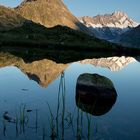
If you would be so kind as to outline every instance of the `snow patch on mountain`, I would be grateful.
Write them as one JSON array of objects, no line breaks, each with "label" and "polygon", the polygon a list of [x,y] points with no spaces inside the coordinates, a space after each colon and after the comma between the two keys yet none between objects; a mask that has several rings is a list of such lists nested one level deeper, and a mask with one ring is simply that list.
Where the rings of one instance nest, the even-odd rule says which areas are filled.
[{"label": "snow patch on mountain", "polygon": [[133,28],[138,26],[140,24],[134,21],[130,18],[129,18],[127,14],[121,11],[115,11],[114,13],[110,14],[100,15],[93,17],[86,16],[82,17],[79,18],[80,22],[87,26],[92,32],[95,36],[101,39],[103,39],[115,42],[121,34]]}]

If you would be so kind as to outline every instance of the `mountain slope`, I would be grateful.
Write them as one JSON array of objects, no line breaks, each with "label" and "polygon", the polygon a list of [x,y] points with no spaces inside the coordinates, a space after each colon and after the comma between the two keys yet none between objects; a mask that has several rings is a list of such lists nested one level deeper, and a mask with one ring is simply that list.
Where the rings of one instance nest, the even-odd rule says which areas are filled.
[{"label": "mountain slope", "polygon": [[0,30],[10,29],[16,27],[22,26],[23,22],[26,20],[14,11],[14,10],[10,8],[6,8],[6,7],[0,5]]},{"label": "mountain slope", "polygon": [[[4,12],[0,12],[2,13],[0,19],[1,22],[0,27],[1,28],[0,33],[0,47],[9,46],[14,46],[39,47],[44,47],[47,49],[58,50],[62,49],[60,50],[86,51],[115,51],[126,51],[126,49],[121,48],[121,46],[116,45],[103,40],[100,40],[94,37],[90,36],[85,33],[78,30],[75,30],[65,26],[58,25],[54,27],[48,28],[38,23],[36,23],[25,18],[16,13],[16,10],[11,9],[4,7]],[[45,0],[37,0],[35,1],[31,0],[31,5],[33,1],[34,2],[45,1]],[[26,3],[20,4],[23,5],[29,3],[30,3],[29,0],[24,2]],[[0,7],[0,11],[2,11],[3,7]],[[57,0],[55,1],[59,1],[61,0]],[[43,9],[42,11],[39,12],[43,12]],[[33,6],[32,9],[34,9]]]},{"label": "mountain slope", "polygon": [[100,15],[93,17],[82,17],[78,19],[89,28],[98,38],[107,40],[112,41],[116,41],[118,37],[118,36],[134,27],[138,26],[138,23],[134,22],[131,18],[130,19],[126,13],[119,11],[117,11],[111,14]]},{"label": "mountain slope", "polygon": [[101,50],[103,51],[104,49],[109,51],[110,50],[118,50],[117,46],[108,42],[101,40],[97,39],[86,34],[82,32],[74,30],[68,27],[60,26],[61,25],[50,28],[47,28],[39,24],[33,23],[35,22],[25,21],[22,26],[13,28],[13,29],[8,30],[0,32],[0,45],[3,46],[21,46],[40,47],[55,49],[62,49],[66,50],[69,49],[81,51],[86,50]]},{"label": "mountain slope", "polygon": [[15,9],[16,11],[25,18],[29,20],[32,20],[33,22],[38,23],[47,27],[53,27],[58,25],[67,26],[73,29],[75,29],[83,31],[88,32],[88,29],[81,23],[80,23],[78,19],[72,15],[68,9],[61,0],[25,0],[16,8]]},{"label": "mountain slope", "polygon": [[131,47],[140,48],[140,24],[138,27],[134,28],[133,29],[126,32],[120,36],[120,38],[119,43],[125,46]]}]

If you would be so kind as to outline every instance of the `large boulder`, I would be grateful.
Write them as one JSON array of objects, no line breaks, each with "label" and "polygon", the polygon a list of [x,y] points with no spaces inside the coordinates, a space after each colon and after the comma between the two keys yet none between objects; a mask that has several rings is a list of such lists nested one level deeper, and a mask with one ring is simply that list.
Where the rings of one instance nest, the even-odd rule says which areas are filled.
[{"label": "large boulder", "polygon": [[110,110],[116,101],[117,95],[116,91],[113,84],[111,80],[103,76],[101,76],[97,74],[90,74],[87,73],[80,75],[77,81],[76,90],[76,105],[81,109],[86,112],[96,116],[104,115],[106,113]]}]

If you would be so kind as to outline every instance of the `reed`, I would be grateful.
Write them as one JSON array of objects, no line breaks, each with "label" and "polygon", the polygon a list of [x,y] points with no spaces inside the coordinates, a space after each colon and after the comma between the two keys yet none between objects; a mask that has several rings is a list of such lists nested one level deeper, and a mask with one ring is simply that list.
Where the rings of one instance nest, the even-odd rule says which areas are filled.
[{"label": "reed", "polygon": [[16,131],[16,136],[17,136],[19,132],[18,123],[19,123],[18,114],[16,113],[15,123]]},{"label": "reed", "polygon": [[6,136],[7,127],[6,126],[6,122],[7,121],[3,120],[3,135]]},{"label": "reed", "polygon": [[55,126],[55,121],[53,113],[50,106],[48,102],[47,103],[50,115],[50,121],[49,121],[51,133],[50,136],[52,140],[56,138],[57,136]]},{"label": "reed", "polygon": [[[81,139],[90,140],[91,138],[92,118],[88,113],[84,113],[80,108],[75,107],[72,113],[68,110],[66,110],[66,97],[65,74],[66,73],[62,72],[58,89],[58,94],[56,107],[55,114],[53,109],[52,111],[51,105],[47,102],[46,102],[48,110],[47,115],[48,119],[49,127],[45,126],[45,124],[43,124],[43,127],[39,127],[40,121],[38,115],[39,117],[38,109],[30,110],[26,108],[26,104],[22,104],[21,103],[18,114],[17,112],[15,116],[15,121],[16,135],[21,134],[25,134],[25,129],[30,128],[26,125],[29,123],[29,112],[33,112],[35,116],[35,120],[33,120],[34,124],[34,127],[29,127],[37,130],[35,131],[36,133],[40,130],[41,130],[42,139],[44,140],[48,139],[47,136],[52,140],[58,139],[56,140],[64,140],[65,138],[65,129],[72,129],[73,137],[74,138],[76,138],[76,140],[83,140]],[[5,120],[3,123],[3,135],[6,136],[7,129]],[[87,125],[87,134],[86,132],[84,127],[84,123],[88,124]],[[80,104],[80,97],[78,100],[78,104]],[[19,130],[20,128],[20,132],[19,134]],[[49,131],[46,130],[50,129],[49,130]],[[43,129],[39,129],[40,128],[41,128]],[[48,136],[47,134],[48,132]]]},{"label": "reed", "polygon": [[57,105],[56,119],[56,132],[58,136],[59,132],[59,125],[58,127],[59,123],[58,125],[59,121],[59,112],[61,100],[60,95],[61,97],[61,89],[63,80],[62,82],[63,79],[61,74],[60,80],[58,92]]},{"label": "reed", "polygon": [[87,112],[86,115],[87,120],[88,130],[87,139],[90,140],[91,132],[91,114],[90,116]]}]

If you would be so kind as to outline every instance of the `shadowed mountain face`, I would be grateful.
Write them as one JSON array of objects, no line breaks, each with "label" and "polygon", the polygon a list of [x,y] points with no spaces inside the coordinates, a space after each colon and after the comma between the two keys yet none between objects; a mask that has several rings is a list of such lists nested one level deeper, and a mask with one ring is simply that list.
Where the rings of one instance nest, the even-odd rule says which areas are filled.
[{"label": "shadowed mountain face", "polygon": [[128,31],[121,35],[120,38],[119,43],[125,46],[130,47],[140,48],[140,24],[139,26]]},{"label": "shadowed mountain face", "polygon": [[78,61],[82,64],[90,64],[96,66],[105,67],[103,68],[108,68],[112,71],[118,71],[122,69],[129,64],[136,61],[136,59],[132,57],[127,57],[123,56],[121,57],[114,57],[102,58],[94,59],[96,58],[92,59],[87,59],[80,61]]},{"label": "shadowed mountain face", "polygon": [[88,29],[81,23],[80,23],[78,19],[72,15],[68,9],[61,0],[26,0],[22,2],[21,5],[14,9],[25,18],[29,20],[31,20],[36,23],[38,23],[47,27],[53,27],[58,25],[67,26],[71,28],[84,31],[88,31]]},{"label": "shadowed mountain face", "polygon": [[44,59],[45,60],[35,61],[31,63],[25,63],[23,60],[23,59],[17,57],[7,53],[0,53],[0,67],[12,66],[16,66],[17,67],[31,79],[37,82],[40,86],[45,87],[46,87],[60,75],[68,66],[67,64],[58,64],[50,60]]},{"label": "shadowed mountain face", "polygon": [[23,22],[24,24],[25,19],[18,14],[12,9],[11,8],[7,8],[3,6],[0,5],[0,30],[10,29],[16,27],[22,26]]},{"label": "shadowed mountain face", "polygon": [[87,73],[80,75],[78,78],[76,88],[76,105],[84,111],[93,115],[98,116],[106,114],[112,107],[115,103],[117,98],[117,94],[113,84],[110,79],[107,78],[103,76],[101,76],[97,74],[88,74]]}]

